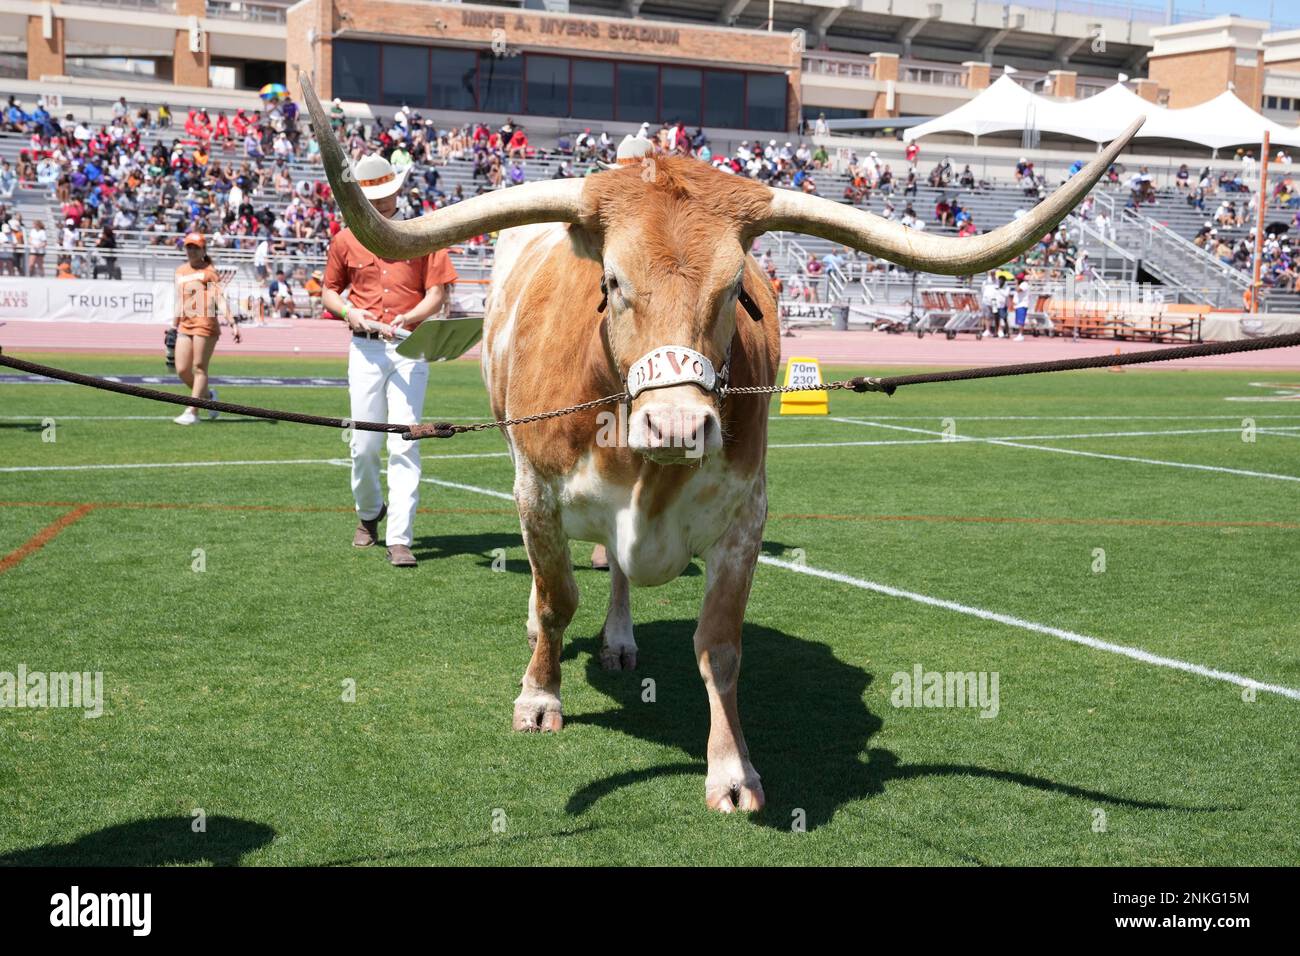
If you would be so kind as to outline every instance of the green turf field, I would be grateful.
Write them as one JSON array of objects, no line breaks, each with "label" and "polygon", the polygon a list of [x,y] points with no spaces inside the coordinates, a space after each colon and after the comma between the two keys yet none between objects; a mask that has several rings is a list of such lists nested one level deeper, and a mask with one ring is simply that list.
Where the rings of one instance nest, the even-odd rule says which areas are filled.
[{"label": "green turf field", "polygon": [[[758,818],[707,813],[703,800],[707,705],[690,644],[704,579],[698,564],[670,586],[633,592],[639,671],[604,673],[595,646],[608,592],[605,574],[578,570],[583,602],[565,641],[565,730],[557,736],[511,733],[512,703],[528,653],[524,627],[530,579],[512,503],[481,491],[510,492],[513,476],[498,433],[427,442],[415,571],[390,569],[381,548],[354,551],[345,445],[332,430],[230,419],[183,429],[166,421],[180,409],[63,385],[0,385],[0,671],[102,671],[105,713],[93,720],[72,709],[0,710],[0,863],[469,864],[1300,864],[1300,574],[1300,401],[1273,401],[1255,382],[1297,381],[1279,373],[1097,372],[906,388],[895,396],[834,394],[831,414],[857,420],[774,419],[770,431],[768,541],[748,609],[739,707],[769,805]],[[997,674],[997,716],[972,708],[894,707],[895,674],[928,671]],[[457,363],[432,369],[428,417],[487,415],[477,364]],[[336,389],[222,388],[222,399],[343,416],[347,393]],[[214,373],[344,376],[344,363],[217,357]],[[160,358],[22,356],[98,373],[161,373]],[[1243,441],[1242,418],[1255,419],[1254,442]]]}]

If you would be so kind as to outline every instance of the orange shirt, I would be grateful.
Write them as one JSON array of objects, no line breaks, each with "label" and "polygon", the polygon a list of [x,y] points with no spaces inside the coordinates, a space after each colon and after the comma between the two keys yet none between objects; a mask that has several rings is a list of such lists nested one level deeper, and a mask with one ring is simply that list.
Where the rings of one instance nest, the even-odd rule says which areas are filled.
[{"label": "orange shirt", "polygon": [[423,299],[427,291],[435,286],[455,282],[458,277],[446,250],[439,250],[413,260],[391,260],[380,257],[366,249],[355,237],[350,229],[343,229],[330,242],[324,286],[341,295],[345,289],[351,288],[350,303],[371,313],[377,321],[392,324],[397,315],[413,310]]},{"label": "orange shirt", "polygon": [[177,267],[175,275],[175,314],[179,320],[179,330],[185,334],[207,336],[219,336],[219,326],[216,316],[217,304],[221,294],[219,277],[215,267],[209,265],[197,270],[186,261]]}]

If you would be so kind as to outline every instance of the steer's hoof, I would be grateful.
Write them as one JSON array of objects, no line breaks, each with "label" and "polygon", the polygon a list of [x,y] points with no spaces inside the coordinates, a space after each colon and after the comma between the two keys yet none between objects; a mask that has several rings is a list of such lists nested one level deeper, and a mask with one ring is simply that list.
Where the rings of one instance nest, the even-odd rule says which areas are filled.
[{"label": "steer's hoof", "polygon": [[545,706],[530,702],[522,704],[516,704],[513,719],[513,730],[523,732],[559,732],[563,726],[562,712],[557,709],[546,709]]},{"label": "steer's hoof", "polygon": [[738,811],[753,813],[761,811],[766,803],[761,785],[756,782],[752,784],[737,784],[724,788],[706,788],[706,803],[709,809],[729,814]]},{"label": "steer's hoof", "polygon": [[605,671],[631,671],[636,669],[637,661],[637,648],[633,646],[605,646],[600,649],[600,663]]}]

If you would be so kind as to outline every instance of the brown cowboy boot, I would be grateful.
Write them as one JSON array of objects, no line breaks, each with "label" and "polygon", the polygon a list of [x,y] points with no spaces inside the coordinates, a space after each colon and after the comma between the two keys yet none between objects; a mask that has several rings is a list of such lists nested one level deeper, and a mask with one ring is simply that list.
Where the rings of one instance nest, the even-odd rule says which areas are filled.
[{"label": "brown cowboy boot", "polygon": [[354,535],[353,546],[357,548],[364,548],[376,545],[378,538],[378,525],[386,517],[387,509],[386,504],[381,507],[381,511],[375,518],[367,520],[361,520]]},{"label": "brown cowboy boot", "polygon": [[391,565],[395,567],[412,567],[416,566],[418,562],[408,546],[399,544],[387,547],[387,556]]}]

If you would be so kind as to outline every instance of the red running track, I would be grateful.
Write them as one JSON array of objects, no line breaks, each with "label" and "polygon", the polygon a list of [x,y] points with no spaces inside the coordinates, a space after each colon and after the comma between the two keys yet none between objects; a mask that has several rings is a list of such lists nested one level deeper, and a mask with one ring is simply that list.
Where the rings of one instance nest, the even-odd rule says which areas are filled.
[{"label": "red running track", "polygon": [[[949,366],[966,367],[1081,357],[1170,347],[1096,339],[1079,341],[1031,336],[1021,343],[1006,339],[977,340],[967,335],[952,341],[931,335],[919,340],[915,335],[863,331],[801,330],[793,337],[782,338],[782,356],[812,356],[824,363],[872,367],[887,366]],[[162,354],[163,326],[116,323],[81,323],[8,320],[0,324],[0,346],[13,353],[36,352],[131,353]],[[346,355],[349,336],[341,323],[327,320],[281,320],[264,327],[242,327],[243,342],[236,346],[225,331],[218,354],[271,356],[340,357]],[[1300,347],[1153,364],[1148,368],[1300,370]],[[465,358],[477,359],[476,347]]]}]

